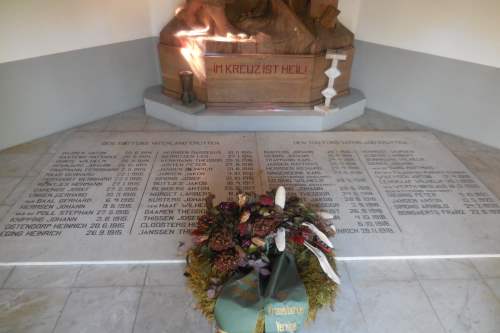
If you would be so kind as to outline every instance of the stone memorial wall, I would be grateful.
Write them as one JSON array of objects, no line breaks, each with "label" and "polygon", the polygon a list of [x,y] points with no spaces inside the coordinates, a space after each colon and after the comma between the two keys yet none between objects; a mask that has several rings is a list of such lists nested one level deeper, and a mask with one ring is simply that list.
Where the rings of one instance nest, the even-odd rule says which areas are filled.
[{"label": "stone memorial wall", "polygon": [[283,184],[292,193],[305,197],[322,210],[333,214],[338,233],[335,243],[339,257],[382,256],[408,256],[486,254],[500,254],[500,245],[494,242],[500,235],[500,203],[483,184],[431,135],[426,133],[289,133],[269,134],[137,133],[77,133],[61,147],[57,155],[0,225],[0,263],[42,262],[145,261],[182,261],[196,218],[204,211],[206,195],[213,193],[219,201],[234,198],[238,190],[262,192]]}]

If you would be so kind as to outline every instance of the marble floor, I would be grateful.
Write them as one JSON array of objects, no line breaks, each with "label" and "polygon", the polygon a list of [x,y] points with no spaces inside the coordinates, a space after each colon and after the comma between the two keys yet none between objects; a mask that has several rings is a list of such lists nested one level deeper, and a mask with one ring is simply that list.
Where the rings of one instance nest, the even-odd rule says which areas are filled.
[{"label": "marble floor", "polygon": [[[34,266],[0,267],[0,333],[29,332],[43,333],[102,332],[211,332],[211,327],[193,308],[193,302],[183,283],[182,265],[106,265],[102,266]],[[500,259],[463,259],[459,260],[429,260],[353,261],[340,263],[339,269],[344,283],[335,308],[323,310],[316,323],[307,327],[304,332],[382,332],[386,333],[417,332],[427,333],[440,332],[500,332]],[[121,114],[28,143],[0,152],[0,217],[4,216],[54,155],[58,146],[75,131],[143,131],[166,132],[180,130],[168,124],[146,117],[141,107]],[[436,131],[431,131],[494,193],[500,197],[500,151],[474,142]],[[373,111],[368,111],[365,116],[343,126],[338,130],[359,131],[369,130],[400,131],[429,130],[423,127]]]}]

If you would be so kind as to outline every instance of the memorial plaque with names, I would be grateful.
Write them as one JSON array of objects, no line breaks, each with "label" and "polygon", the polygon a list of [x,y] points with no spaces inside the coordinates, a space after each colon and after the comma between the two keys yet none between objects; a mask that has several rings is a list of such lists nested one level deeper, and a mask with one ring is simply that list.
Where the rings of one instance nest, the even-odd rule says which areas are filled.
[{"label": "memorial plaque with names", "polygon": [[190,233],[205,206],[205,197],[213,192],[219,201],[234,198],[239,189],[260,192],[282,185],[287,186],[288,192],[303,196],[322,210],[333,214],[338,233],[335,242],[339,257],[379,256],[407,256],[489,254],[500,254],[500,203],[488,189],[430,134],[411,132],[377,133],[373,132],[315,133],[227,134],[175,132],[165,133],[126,132],[122,133],[90,133],[76,132],[60,149],[58,153],[0,225],[0,263],[42,263],[148,261],[172,261],[183,260]]}]

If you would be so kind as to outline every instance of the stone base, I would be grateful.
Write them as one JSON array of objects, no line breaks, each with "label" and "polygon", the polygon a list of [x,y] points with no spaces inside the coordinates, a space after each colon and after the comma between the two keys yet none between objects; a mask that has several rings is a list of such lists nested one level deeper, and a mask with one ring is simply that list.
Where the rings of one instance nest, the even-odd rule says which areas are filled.
[{"label": "stone base", "polygon": [[240,109],[208,108],[200,112],[199,105],[194,107],[198,110],[192,110],[188,107],[183,106],[179,100],[164,95],[161,90],[161,86],[155,86],[146,90],[144,98],[147,115],[167,122],[187,130],[196,131],[307,131],[318,132],[333,129],[363,115],[366,104],[366,98],[360,90],[352,89],[350,95],[338,98],[335,103],[340,109],[335,112],[319,112],[309,108],[287,108],[271,107],[267,109]]}]

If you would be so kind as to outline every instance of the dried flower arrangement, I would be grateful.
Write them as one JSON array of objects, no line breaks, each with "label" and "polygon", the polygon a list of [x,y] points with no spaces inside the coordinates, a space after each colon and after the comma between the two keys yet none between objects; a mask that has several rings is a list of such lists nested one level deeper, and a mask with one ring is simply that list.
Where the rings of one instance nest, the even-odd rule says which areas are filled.
[{"label": "dried flower arrangement", "polygon": [[186,274],[188,284],[196,299],[200,310],[209,320],[215,319],[219,329],[225,333],[298,331],[307,320],[314,321],[318,309],[334,303],[340,281],[335,269],[335,256],[332,243],[329,238],[335,235],[335,228],[326,222],[334,217],[329,214],[318,212],[298,197],[286,198],[285,188],[281,187],[276,190],[260,196],[253,193],[240,193],[236,202],[224,202],[214,207],[214,196],[207,197],[207,213],[199,217],[197,227],[192,233],[194,245],[188,252]]}]

